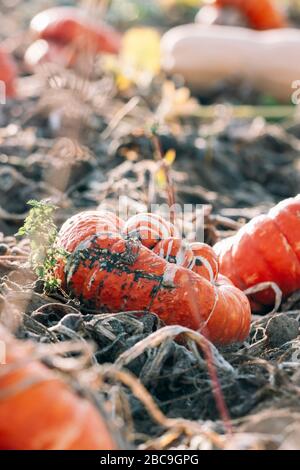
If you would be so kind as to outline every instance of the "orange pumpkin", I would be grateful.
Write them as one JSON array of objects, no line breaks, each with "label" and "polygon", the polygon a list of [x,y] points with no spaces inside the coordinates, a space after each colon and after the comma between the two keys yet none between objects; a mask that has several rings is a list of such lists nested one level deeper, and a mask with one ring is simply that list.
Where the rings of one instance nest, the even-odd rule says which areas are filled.
[{"label": "orange pumpkin", "polygon": [[[285,297],[292,293],[300,288],[300,194],[296,197],[282,201],[267,214],[256,217],[238,231],[236,235],[216,244],[214,249],[219,258],[220,272],[231,279],[236,286],[243,290],[264,282],[273,282],[279,287]],[[256,303],[253,307],[256,311],[274,304],[274,293],[270,288],[261,293],[253,296]]]},{"label": "orange pumpkin", "polygon": [[7,52],[0,48],[0,79],[5,85],[5,93],[7,97],[14,97],[16,94],[16,87],[15,89],[17,73],[17,68],[11,56]]},{"label": "orange pumpkin", "polygon": [[37,66],[49,63],[55,63],[63,67],[69,67],[73,66],[76,62],[76,53],[67,46],[63,44],[57,42],[51,41],[47,41],[42,39],[38,39],[31,44],[27,49],[24,56],[24,61],[30,71],[34,70]]},{"label": "orange pumpkin", "polygon": [[[247,297],[228,280],[223,277],[217,277],[212,281],[173,261],[184,260],[184,264],[190,264],[192,252],[176,257],[170,260],[170,225],[164,220],[161,225],[157,223],[160,218],[151,214],[140,214],[122,227],[118,218],[104,216],[98,211],[75,215],[63,225],[58,238],[59,245],[71,252],[66,265],[59,267],[58,274],[65,289],[70,292],[90,307],[111,312],[139,310],[151,311],[155,313],[167,324],[179,324],[200,331],[216,344],[226,344],[245,339],[249,333],[251,314]],[[203,249],[201,255],[209,264],[214,256],[208,248],[205,254]],[[101,230],[104,218],[110,222],[105,230]],[[146,218],[150,236],[144,232]],[[140,241],[136,235],[137,228],[142,236]],[[128,236],[128,227],[135,226],[134,232],[129,229]],[[149,224],[149,218],[153,221],[154,225]],[[159,238],[167,235],[167,240]],[[215,272],[213,265],[210,271]],[[139,222],[131,225],[132,221]]]},{"label": "orange pumpkin", "polygon": [[153,248],[157,243],[158,241],[166,239],[175,235],[175,229],[173,225],[165,220],[160,215],[151,213],[141,213],[132,217],[125,223],[124,230],[124,234],[131,236],[135,236],[140,239],[143,245],[149,248]]},{"label": "orange pumpkin", "polygon": [[119,52],[121,44],[121,36],[114,29],[103,22],[96,20],[84,10],[76,7],[55,7],[43,11],[35,16],[31,22],[31,30],[38,38],[64,45],[71,44],[81,45],[86,53],[87,48],[95,52],[103,52],[115,54]]},{"label": "orange pumpkin", "polygon": [[0,340],[6,343],[6,365],[0,365],[0,450],[112,450],[117,448],[105,422],[95,407],[88,401],[76,395],[68,385],[36,359],[29,361],[33,350],[29,343],[24,343],[13,338],[4,328],[0,326]]},{"label": "orange pumpkin", "polygon": [[247,18],[251,26],[255,29],[261,30],[281,28],[286,26],[286,20],[283,14],[277,9],[272,0],[215,0],[216,7],[235,7],[239,9]]},{"label": "orange pumpkin", "polygon": [[87,239],[92,235],[103,232],[113,232],[117,233],[123,230],[124,222],[117,216],[111,212],[107,211],[86,211],[75,215],[67,220],[62,227],[59,233],[59,243],[68,251],[73,252],[76,247],[83,241]]},{"label": "orange pumpkin", "polygon": [[163,258],[168,262],[176,264],[185,268],[190,268],[194,263],[194,256],[193,251],[179,238],[173,237],[169,237],[158,242],[153,249],[154,253]]},{"label": "orange pumpkin", "polygon": [[202,243],[192,243],[190,246],[194,256],[193,264],[191,269],[198,274],[204,277],[212,282],[216,280],[219,272],[218,259],[211,247],[206,244]]}]

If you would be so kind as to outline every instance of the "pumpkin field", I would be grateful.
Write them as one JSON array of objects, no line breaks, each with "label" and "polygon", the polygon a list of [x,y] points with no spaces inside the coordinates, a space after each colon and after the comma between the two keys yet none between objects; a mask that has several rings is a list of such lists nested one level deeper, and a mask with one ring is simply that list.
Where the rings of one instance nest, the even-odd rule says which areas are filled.
[{"label": "pumpkin field", "polygon": [[300,450],[300,2],[296,0],[4,0],[0,1],[0,35],[0,450],[83,450],[155,452],[221,450]]}]

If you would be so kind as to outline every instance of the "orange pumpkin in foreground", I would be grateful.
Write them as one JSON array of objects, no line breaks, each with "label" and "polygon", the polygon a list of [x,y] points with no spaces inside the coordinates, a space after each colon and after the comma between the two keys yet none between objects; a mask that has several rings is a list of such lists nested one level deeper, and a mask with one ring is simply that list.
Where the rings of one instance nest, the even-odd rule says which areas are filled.
[{"label": "orange pumpkin in foreground", "polygon": [[[93,309],[111,312],[142,310],[155,312],[166,324],[179,324],[200,331],[216,344],[226,344],[243,340],[248,336],[251,317],[250,307],[247,297],[226,278],[217,276],[214,252],[206,245],[194,247],[196,264],[191,258],[193,254],[193,245],[187,252],[187,257],[182,253],[177,257],[178,252],[182,247],[178,241],[174,242],[174,227],[154,214],[142,214],[128,220],[126,224],[114,215],[95,211],[88,211],[76,215],[67,221],[60,230],[58,241],[59,245],[71,253],[66,265],[58,268],[59,275],[65,289]],[[201,263],[201,258],[207,261],[202,272],[197,273]],[[165,244],[162,237],[169,240]],[[179,259],[182,263],[176,264]]]},{"label": "orange pumpkin in foreground", "polygon": [[[214,249],[219,258],[220,272],[231,279],[236,286],[243,290],[263,282],[272,282],[278,285],[285,297],[300,289],[300,195],[294,198],[286,199],[270,210],[269,214],[256,217],[238,231],[236,235],[222,241],[215,245]],[[268,289],[263,292],[254,296],[255,303],[252,308],[258,311],[262,308],[274,305],[274,290]]]},{"label": "orange pumpkin in foreground", "polygon": [[6,344],[6,365],[0,365],[0,450],[110,450],[118,448],[103,419],[96,408],[87,400],[79,397],[62,379],[36,359],[30,361],[30,357],[33,353],[32,345],[15,339],[0,324],[0,340]]}]

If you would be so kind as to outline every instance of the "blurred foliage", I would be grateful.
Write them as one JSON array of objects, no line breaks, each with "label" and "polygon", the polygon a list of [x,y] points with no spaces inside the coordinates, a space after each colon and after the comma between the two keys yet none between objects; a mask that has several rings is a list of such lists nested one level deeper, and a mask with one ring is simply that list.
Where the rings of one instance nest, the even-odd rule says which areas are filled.
[{"label": "blurred foliage", "polygon": [[122,48],[119,56],[108,56],[103,63],[106,70],[114,74],[117,86],[119,90],[127,90],[133,84],[143,87],[147,87],[155,76],[160,72],[161,57],[160,52],[160,34],[153,28],[140,26],[131,28],[126,31],[123,37]]},{"label": "blurred foliage", "polygon": [[182,6],[194,8],[198,8],[202,2],[199,0],[158,0],[158,3],[162,5],[162,6],[166,8],[170,8],[178,6]]},{"label": "blurred foliage", "polygon": [[150,24],[163,24],[177,22],[181,19],[183,23],[186,18],[192,20],[199,7],[205,0],[121,0],[112,0],[108,14],[108,18],[115,22],[131,24],[143,23]]},{"label": "blurred foliage", "polygon": [[[130,26],[143,24],[155,26],[163,29],[177,25],[194,21],[195,16],[199,8],[211,0],[111,0],[107,18],[120,27],[126,29]],[[274,0],[279,4],[289,8],[292,20],[296,20],[297,25],[300,14],[300,0]]]},{"label": "blurred foliage", "polygon": [[191,97],[191,93],[189,89],[185,87],[181,87],[177,88],[173,82],[169,80],[165,80],[162,87],[162,94],[161,101],[158,107],[156,113],[156,117],[159,123],[170,122],[179,117],[194,115],[192,114],[198,111],[198,104],[197,100]]},{"label": "blurred foliage", "polygon": [[108,17],[110,17],[115,20],[118,20],[122,22],[141,22],[146,21],[150,17],[154,17],[158,16],[161,12],[159,5],[156,1],[150,0],[152,1],[134,0],[114,0],[111,2],[111,6],[108,13]]},{"label": "blurred foliage", "polygon": [[127,31],[124,36],[121,54],[122,60],[132,68],[138,70],[148,72],[154,75],[160,71],[160,36],[155,29],[151,28],[139,27],[141,28],[133,28]]}]

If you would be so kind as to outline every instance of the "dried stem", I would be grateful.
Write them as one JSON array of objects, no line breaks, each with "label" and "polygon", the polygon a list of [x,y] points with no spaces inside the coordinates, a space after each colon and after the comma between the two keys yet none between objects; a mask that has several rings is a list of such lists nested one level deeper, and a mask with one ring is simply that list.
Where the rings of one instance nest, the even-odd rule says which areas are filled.
[{"label": "dried stem", "polygon": [[170,220],[174,225],[176,220],[175,211],[175,203],[176,201],[174,185],[170,172],[170,169],[167,164],[164,158],[164,155],[161,144],[160,139],[155,126],[152,126],[152,137],[155,150],[155,155],[157,159],[161,162],[161,167],[164,173],[166,181],[167,189],[167,193],[168,203],[170,210]]},{"label": "dried stem", "polygon": [[217,349],[211,344],[209,340],[199,333],[184,327],[174,325],[162,328],[136,344],[131,348],[119,356],[116,362],[116,366],[123,367],[143,353],[145,349],[152,347],[156,347],[169,337],[186,336],[196,342],[201,348],[205,356],[208,370],[213,386],[213,393],[215,397],[216,403],[224,423],[224,425],[228,433],[232,433],[232,428],[229,416],[217,375],[215,363],[219,367],[227,371],[233,371],[232,366],[223,359]]}]

